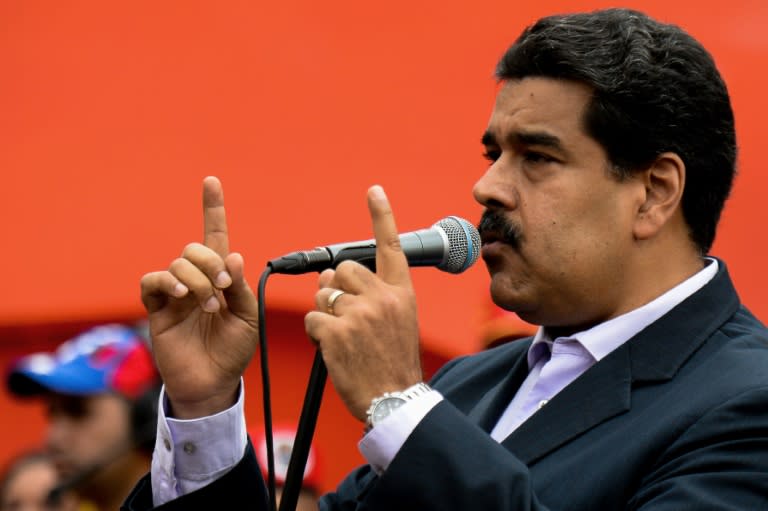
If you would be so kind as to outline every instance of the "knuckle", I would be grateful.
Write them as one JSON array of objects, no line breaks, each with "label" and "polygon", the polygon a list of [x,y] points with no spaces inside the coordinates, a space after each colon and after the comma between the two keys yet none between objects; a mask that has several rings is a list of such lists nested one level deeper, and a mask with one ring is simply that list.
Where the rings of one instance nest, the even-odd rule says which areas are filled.
[{"label": "knuckle", "polygon": [[140,280],[140,285],[141,289],[146,289],[153,286],[154,282],[158,279],[155,272],[150,272],[152,273],[147,273],[142,276]]},{"label": "knuckle", "polygon": [[187,259],[180,257],[173,260],[170,264],[168,269],[171,273],[175,273],[182,269],[186,267],[188,263]]},{"label": "knuckle", "polygon": [[[327,297],[326,299],[327,294],[324,290],[320,290],[315,293],[315,305],[317,310],[322,310],[323,306],[327,301]],[[307,317],[305,317],[305,322],[307,319]]]},{"label": "knuckle", "polygon": [[354,261],[350,260],[345,260],[340,263],[336,268],[336,278],[346,279],[353,275],[357,268],[360,264]]},{"label": "knuckle", "polygon": [[191,253],[197,251],[200,245],[200,244],[196,242],[192,242],[185,245],[185,246],[182,252],[182,255],[186,257],[187,256]]},{"label": "knuckle", "polygon": [[321,287],[323,282],[330,282],[333,278],[335,273],[335,269],[324,269],[320,274],[318,279],[320,283]]},{"label": "knuckle", "polygon": [[394,236],[386,239],[385,242],[386,247],[390,250],[396,251],[400,251],[402,250],[401,246],[401,242],[399,236]]},{"label": "knuckle", "polygon": [[140,281],[140,286],[143,292],[156,292],[160,288],[164,286],[166,282],[174,278],[165,271],[163,272],[154,272],[145,274]]},{"label": "knuckle", "polygon": [[322,333],[323,329],[322,318],[319,317],[319,313],[315,311],[310,311],[305,317],[305,332],[314,342],[319,344],[323,337]]},{"label": "knuckle", "polygon": [[315,311],[311,311],[306,314],[304,318],[305,330],[308,334],[312,332],[316,327],[316,317],[315,317],[317,313]]},{"label": "knuckle", "polygon": [[380,296],[381,305],[387,309],[393,309],[398,308],[400,304],[400,298],[393,293],[389,292],[390,293],[382,293]]},{"label": "knuckle", "polygon": [[336,269],[336,274],[333,280],[334,287],[341,288],[352,288],[363,283],[369,282],[370,276],[374,274],[365,266],[357,261],[348,260],[340,263]]}]

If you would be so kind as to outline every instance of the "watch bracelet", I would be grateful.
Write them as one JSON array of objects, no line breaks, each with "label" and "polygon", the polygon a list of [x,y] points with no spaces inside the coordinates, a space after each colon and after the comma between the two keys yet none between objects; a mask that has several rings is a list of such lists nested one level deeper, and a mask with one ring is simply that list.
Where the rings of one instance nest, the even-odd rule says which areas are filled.
[{"label": "watch bracelet", "polygon": [[366,434],[373,428],[372,419],[372,414],[379,401],[389,397],[398,397],[408,401],[425,394],[431,391],[432,389],[427,383],[419,382],[401,391],[387,392],[372,399],[369,407],[366,413],[366,419],[364,433]]}]

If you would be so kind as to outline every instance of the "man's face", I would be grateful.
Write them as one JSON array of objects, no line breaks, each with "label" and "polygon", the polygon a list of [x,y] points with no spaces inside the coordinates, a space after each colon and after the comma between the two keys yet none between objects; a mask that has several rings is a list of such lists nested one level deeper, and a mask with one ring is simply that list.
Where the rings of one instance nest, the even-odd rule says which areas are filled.
[{"label": "man's face", "polygon": [[51,394],[48,399],[49,405],[49,425],[47,437],[47,446],[62,477],[67,478],[78,475],[98,465],[103,468],[106,464],[125,454],[126,450],[130,448],[131,435],[130,406],[125,400],[115,395],[107,394],[88,396],[71,396],[56,394]]},{"label": "man's face", "polygon": [[482,256],[491,275],[491,294],[498,305],[518,313],[526,321],[576,331],[618,315],[632,308],[623,298],[629,291],[624,283],[627,262],[634,242],[632,228],[634,218],[645,194],[641,179],[631,178],[621,182],[609,172],[610,164],[602,147],[583,130],[582,117],[591,95],[591,89],[578,83],[537,77],[503,83],[483,139],[491,165],[474,187],[475,199],[486,207],[480,227],[483,243]]}]

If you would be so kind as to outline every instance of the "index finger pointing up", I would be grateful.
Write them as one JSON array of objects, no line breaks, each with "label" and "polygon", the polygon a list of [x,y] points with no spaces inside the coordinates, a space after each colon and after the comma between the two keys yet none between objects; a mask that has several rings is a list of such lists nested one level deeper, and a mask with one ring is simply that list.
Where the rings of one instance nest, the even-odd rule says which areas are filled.
[{"label": "index finger pointing up", "polygon": [[368,205],[373,225],[374,234],[376,242],[376,262],[377,274],[386,282],[390,284],[410,284],[410,274],[407,260],[400,244],[399,234],[395,222],[394,215],[388,200],[381,186],[375,185],[368,190]]},{"label": "index finger pointing up", "polygon": [[229,251],[229,245],[227,225],[224,204],[224,199],[222,186],[218,178],[211,176],[207,176],[203,181],[203,189],[204,245],[212,249],[222,257],[228,256]]}]

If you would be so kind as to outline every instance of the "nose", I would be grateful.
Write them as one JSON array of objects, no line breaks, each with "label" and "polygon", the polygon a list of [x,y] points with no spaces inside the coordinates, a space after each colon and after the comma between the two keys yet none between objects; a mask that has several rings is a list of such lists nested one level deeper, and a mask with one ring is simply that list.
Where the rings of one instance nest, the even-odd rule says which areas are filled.
[{"label": "nose", "polygon": [[502,167],[501,159],[492,163],[480,179],[473,185],[473,196],[478,203],[489,209],[513,209],[515,205],[513,184],[509,180],[503,178],[504,174]]}]

